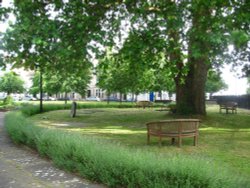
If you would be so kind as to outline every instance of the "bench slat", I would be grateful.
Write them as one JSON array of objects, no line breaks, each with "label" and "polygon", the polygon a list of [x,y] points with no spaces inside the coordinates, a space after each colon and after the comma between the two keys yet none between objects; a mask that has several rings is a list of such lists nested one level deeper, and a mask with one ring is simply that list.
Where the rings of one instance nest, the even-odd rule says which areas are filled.
[{"label": "bench slat", "polygon": [[150,140],[150,136],[157,136],[159,139],[159,143],[161,146],[161,137],[169,137],[173,138],[178,137],[179,148],[181,145],[181,141],[182,137],[194,137],[194,145],[198,144],[197,143],[198,131],[200,120],[198,119],[176,119],[172,120],[166,120],[162,121],[150,122],[146,124],[148,133],[147,132],[148,138],[148,144]]},{"label": "bench slat", "polygon": [[233,111],[232,112],[232,113],[236,113],[237,115],[237,108],[238,104],[235,102],[224,102],[226,103],[221,103],[219,104],[220,108],[219,112],[222,113],[222,110],[226,110],[227,115],[229,110]]}]

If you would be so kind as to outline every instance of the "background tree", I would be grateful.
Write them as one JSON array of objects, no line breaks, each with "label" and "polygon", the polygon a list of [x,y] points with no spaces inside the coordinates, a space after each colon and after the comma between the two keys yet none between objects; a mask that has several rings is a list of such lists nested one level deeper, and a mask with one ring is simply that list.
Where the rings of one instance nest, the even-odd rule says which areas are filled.
[{"label": "background tree", "polygon": [[8,72],[10,73],[5,73],[0,79],[0,91],[2,92],[6,92],[8,96],[9,95],[13,93],[21,93],[25,91],[24,86],[24,82],[17,74],[13,72]]},{"label": "background tree", "polygon": [[83,97],[85,96],[87,87],[91,77],[90,75],[90,71],[88,70],[84,70],[84,73],[83,70],[79,70],[78,75],[76,71],[75,74],[69,74],[65,77],[66,76],[61,77],[60,81],[62,85],[62,86],[60,91],[65,93],[65,103],[67,103],[68,96],[67,94],[71,92],[72,93],[77,93],[81,95]]},{"label": "background tree", "polygon": [[108,98],[107,99],[107,103],[109,103],[109,98],[111,94],[115,91],[115,85],[114,83],[116,82],[113,76],[114,71],[120,71],[115,69],[115,59],[110,49],[109,48],[106,52],[106,54],[103,58],[99,60],[99,63],[97,67],[96,66],[97,83],[98,87],[99,87],[104,90],[105,90]]},{"label": "background tree", "polygon": [[[43,73],[48,69],[54,69],[57,62],[56,56],[55,55],[58,49],[57,47],[58,35],[56,22],[53,21],[50,17],[49,11],[52,11],[52,8],[46,6],[46,3],[38,1],[28,2],[30,1],[14,1],[14,6],[12,12],[16,19],[14,23],[10,24],[10,28],[7,30],[2,39],[2,49],[8,54],[4,61],[12,64],[12,66],[17,68],[22,67],[33,70],[39,70],[40,74],[39,82],[43,85],[42,80]],[[43,88],[39,86],[40,94],[40,110],[42,113],[43,109],[42,98]]]},{"label": "background tree", "polygon": [[[2,46],[9,55],[8,60],[18,65],[33,68],[38,64],[44,73],[49,69],[58,69],[72,73],[76,69],[89,69],[90,60],[93,52],[97,58],[102,52],[100,45],[114,47],[121,56],[124,63],[130,62],[130,67],[134,66],[136,71],[134,75],[147,75],[159,65],[155,59],[163,58],[165,62],[164,66],[168,67],[175,82],[177,99],[177,112],[206,115],[205,102],[205,85],[209,69],[214,66],[219,66],[225,59],[225,55],[235,60],[245,59],[249,53],[249,34],[250,30],[249,17],[249,1],[242,0],[236,1],[222,1],[218,0],[204,1],[174,1],[170,0],[160,1],[118,1],[114,0],[106,1],[87,1],[78,0],[74,1],[14,1],[16,21],[5,35]],[[234,45],[234,51],[230,54],[228,48],[229,43]]]},{"label": "background tree", "polygon": [[154,70],[151,69],[142,71],[139,69],[135,70],[133,64],[130,60],[125,58],[119,53],[113,53],[108,49],[106,56],[102,59],[100,61],[97,67],[97,73],[98,85],[101,89],[106,90],[108,94],[115,93],[120,93],[120,98],[122,101],[122,94],[126,95],[129,92],[133,94],[137,95],[141,92],[146,92],[150,91],[153,87],[155,77],[154,76]]},{"label": "background tree", "polygon": [[[138,33],[138,37],[142,32],[146,37],[136,46],[150,46],[150,50],[151,54],[157,54],[160,50],[165,53],[166,58],[166,62],[171,70],[176,87],[177,112],[182,113],[189,113],[206,115],[205,100],[205,85],[207,77],[207,73],[212,66],[220,66],[225,60],[225,54],[232,57],[228,50],[228,45],[232,43],[235,47],[234,58],[242,59],[248,55],[245,52],[249,51],[249,35],[249,14],[245,13],[249,10],[249,2],[245,1],[220,1],[216,0],[210,1],[172,1],[152,1],[136,3],[128,2],[127,7],[132,16],[131,17],[132,26],[130,34]],[[158,38],[162,38],[163,43],[153,43]],[[126,51],[130,54],[132,52]]]},{"label": "background tree", "polygon": [[[70,73],[63,73],[57,72],[57,74],[56,75],[54,71],[52,75],[52,73],[48,73],[44,74],[43,83],[44,93],[42,94],[47,94],[50,96],[55,94],[56,95],[60,93],[64,93],[75,92],[79,93],[82,97],[84,97],[86,93],[86,89],[91,77],[90,76],[90,72],[87,70],[79,70],[74,72],[74,74]],[[30,91],[32,94],[36,94],[39,90],[39,81],[40,73],[36,72],[32,80],[33,82],[31,89],[30,87]]]},{"label": "background tree", "polygon": [[[2,38],[2,43],[1,48],[8,54],[4,60],[9,62],[15,67],[24,67],[31,70],[38,69],[40,72],[40,80],[42,81],[42,75],[54,71],[69,72],[74,73],[75,70],[83,69],[85,70],[90,68],[89,56],[87,49],[87,45],[91,40],[92,32],[99,28],[99,21],[108,8],[105,3],[84,3],[80,0],[67,2],[61,1],[31,1],[14,1],[14,6],[11,12],[15,15],[16,21],[10,25],[10,27]],[[40,111],[42,111],[42,97],[40,97]]]},{"label": "background tree", "polygon": [[221,76],[221,73],[219,72],[213,71],[215,70],[211,70],[208,72],[208,76],[207,78],[205,91],[208,93],[209,93],[209,98],[211,98],[213,94],[214,93],[224,89],[227,89],[228,87],[226,83],[224,81]]},{"label": "background tree", "polygon": [[31,80],[32,81],[32,85],[29,89],[29,93],[33,95],[34,97],[38,96],[36,95],[39,94],[40,89],[39,88],[39,83],[40,75],[39,71],[36,71]]},{"label": "background tree", "polygon": [[50,96],[56,94],[54,95],[58,95],[61,92],[62,88],[62,78],[57,75],[53,74],[54,75],[49,74],[45,74],[44,77],[44,92],[48,94]]}]

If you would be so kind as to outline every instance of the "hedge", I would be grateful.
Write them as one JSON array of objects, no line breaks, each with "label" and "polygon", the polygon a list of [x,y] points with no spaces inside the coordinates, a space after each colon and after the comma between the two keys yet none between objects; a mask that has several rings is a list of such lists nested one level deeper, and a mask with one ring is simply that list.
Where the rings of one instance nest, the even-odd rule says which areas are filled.
[{"label": "hedge", "polygon": [[19,144],[24,144],[36,149],[43,156],[49,157],[57,166],[66,170],[79,173],[82,176],[91,180],[105,184],[111,187],[142,187],[173,188],[177,187],[186,188],[218,188],[249,187],[248,182],[237,175],[233,175],[225,168],[203,158],[198,157],[192,157],[180,155],[172,155],[166,158],[158,154],[153,153],[144,149],[144,150],[130,148],[105,140],[99,138],[86,136],[76,133],[67,132],[60,130],[42,128],[29,121],[21,112],[10,112],[5,117],[5,124],[8,132],[13,141]]}]

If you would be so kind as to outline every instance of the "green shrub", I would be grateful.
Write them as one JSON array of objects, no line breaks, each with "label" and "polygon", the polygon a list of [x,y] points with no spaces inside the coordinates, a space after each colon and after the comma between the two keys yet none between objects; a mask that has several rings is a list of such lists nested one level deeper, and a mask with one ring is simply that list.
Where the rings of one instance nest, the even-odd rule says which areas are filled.
[{"label": "green shrub", "polygon": [[24,144],[29,146],[33,148],[36,148],[36,136],[40,134],[40,132],[42,129],[36,126],[35,126],[30,122],[26,120],[26,119],[21,113],[17,112],[12,112],[8,114],[7,114],[5,118],[5,125],[6,129],[10,136],[13,141],[18,144]]},{"label": "green shrub", "polygon": [[[36,104],[25,103],[21,106],[20,110],[24,115],[29,116],[30,116],[40,113],[40,106]],[[71,107],[71,105],[69,104],[44,104],[43,107],[43,111],[46,112],[50,111],[66,109],[70,109]]]},{"label": "green shrub", "polygon": [[13,112],[6,115],[5,120],[6,128],[12,139],[17,143],[26,144],[37,149],[41,155],[46,156],[52,159],[56,165],[69,171],[77,172],[88,179],[104,183],[110,187],[167,187],[198,187],[221,187],[229,188],[232,187],[249,187],[246,181],[244,181],[237,175],[232,176],[230,172],[226,171],[223,167],[217,166],[212,162],[198,157],[193,158],[181,155],[171,156],[164,158],[158,154],[143,150],[130,149],[114,143],[92,137],[84,136],[80,134],[42,128],[34,125],[30,122],[21,113]]},{"label": "green shrub", "polygon": [[168,107],[169,107],[171,112],[175,114],[177,112],[177,108],[176,104],[169,104]]},{"label": "green shrub", "polygon": [[3,104],[4,105],[11,105],[15,102],[14,101],[12,97],[8,95],[5,99],[4,97]]}]

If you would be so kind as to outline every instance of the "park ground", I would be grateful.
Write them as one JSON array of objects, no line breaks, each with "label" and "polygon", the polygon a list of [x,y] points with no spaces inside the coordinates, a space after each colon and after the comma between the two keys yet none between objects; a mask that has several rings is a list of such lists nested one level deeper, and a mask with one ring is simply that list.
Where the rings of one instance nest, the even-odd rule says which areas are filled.
[{"label": "park ground", "polygon": [[223,167],[230,168],[231,172],[250,178],[250,150],[250,130],[249,126],[250,118],[250,110],[239,109],[237,114],[231,114],[219,113],[218,105],[210,105],[206,108],[208,113],[206,117],[199,117],[183,116],[180,118],[200,118],[201,120],[199,143],[196,147],[192,146],[192,139],[184,139],[183,146],[179,148],[170,144],[170,139],[164,139],[163,147],[158,147],[157,139],[153,139],[150,145],[146,145],[146,130],[145,123],[151,121],[178,118],[180,117],[164,111],[158,111],[154,108],[147,109],[129,108],[125,109],[109,108],[81,109],[77,110],[77,114],[76,118],[71,118],[69,114],[69,110],[63,110],[48,112],[31,116],[30,119],[37,125],[51,129],[57,129],[80,133],[85,135],[89,135],[103,139],[107,139],[123,145],[127,147],[138,148],[163,155],[167,157],[175,155],[199,157],[216,163]]}]

